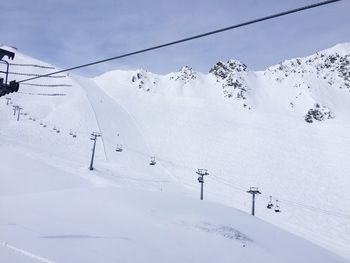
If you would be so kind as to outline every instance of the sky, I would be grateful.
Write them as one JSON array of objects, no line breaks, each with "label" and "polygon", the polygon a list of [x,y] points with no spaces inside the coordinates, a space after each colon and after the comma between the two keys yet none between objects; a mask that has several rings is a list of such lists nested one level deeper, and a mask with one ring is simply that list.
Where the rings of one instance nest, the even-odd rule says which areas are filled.
[{"label": "sky", "polygon": [[[13,0],[9,1],[1,0],[0,44],[15,46],[21,52],[59,67],[66,68],[122,54],[209,31],[321,1],[293,0],[201,0],[99,0]],[[252,70],[263,70],[270,66],[289,58],[306,56],[339,43],[350,41],[350,0],[343,1],[271,20],[155,51],[94,66],[75,72],[86,76],[96,76],[108,71],[118,69],[133,69],[142,68],[158,74],[166,74],[187,65],[200,72],[207,73],[216,62],[235,59],[244,63]]]}]

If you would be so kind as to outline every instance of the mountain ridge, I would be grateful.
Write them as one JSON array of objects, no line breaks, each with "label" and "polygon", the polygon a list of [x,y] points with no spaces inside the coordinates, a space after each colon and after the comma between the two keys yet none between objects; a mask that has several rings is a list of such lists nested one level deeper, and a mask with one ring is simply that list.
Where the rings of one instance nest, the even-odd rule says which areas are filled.
[{"label": "mountain ridge", "polygon": [[[199,203],[205,207],[206,202],[223,204],[250,214],[251,206],[251,196],[245,192],[252,186],[258,186],[262,194],[256,199],[256,216],[268,222],[349,258],[350,230],[347,217],[350,213],[348,201],[344,196],[349,182],[349,157],[350,142],[348,138],[349,116],[349,98],[347,89],[327,83],[332,76],[337,84],[338,79],[333,67],[318,68],[330,77],[324,80],[322,74],[306,73],[290,73],[289,63],[286,72],[277,70],[273,73],[236,71],[217,77],[213,74],[195,73],[186,66],[181,72],[158,75],[145,70],[112,72],[94,79],[88,79],[70,74],[59,74],[58,78],[41,78],[28,83],[42,86],[21,85],[20,92],[11,94],[14,103],[22,106],[28,115],[20,117],[20,121],[13,120],[12,106],[2,100],[0,113],[2,154],[6,172],[1,175],[11,182],[8,192],[17,192],[43,191],[60,187],[84,185],[69,178],[79,177],[99,188],[96,198],[112,206],[103,212],[104,218],[118,228],[119,210],[108,196],[117,196],[121,206],[127,208],[122,197],[129,204],[127,195],[105,194],[103,186],[107,186],[129,187],[153,191],[160,200],[170,192],[199,199],[199,188],[196,172],[198,168],[207,168],[210,175],[205,178],[205,202]],[[187,225],[195,225],[197,229],[222,234],[222,226],[228,231],[240,229],[215,219],[214,224],[188,222],[188,218],[180,218]],[[94,131],[100,131],[104,136],[97,143],[95,161],[96,170],[90,173],[87,167],[91,154],[90,133]],[[17,73],[44,74],[54,70],[28,66],[13,66]],[[12,214],[3,214],[9,221],[38,228],[14,210]],[[45,236],[77,237],[79,233],[65,233],[63,228],[53,234],[48,225],[45,231]],[[15,63],[46,65],[17,52]],[[265,208],[271,194],[274,204],[278,199],[282,213]],[[45,200],[52,195],[43,195],[43,211],[40,217],[45,219],[44,212],[56,210]],[[167,197],[159,210],[172,209]],[[65,213],[65,224],[75,231],[74,225],[69,225],[70,215]],[[104,236],[105,228],[87,236]],[[14,179],[32,183],[17,187]],[[17,229],[18,238],[13,237],[14,247],[21,238],[21,231]],[[156,166],[149,166],[150,156],[156,156]],[[245,98],[236,98],[246,84]],[[16,209],[23,199],[19,196],[14,196]],[[40,174],[41,163],[49,164],[44,173]],[[41,96],[44,92],[48,95],[59,92],[66,96]],[[311,108],[310,114],[313,124],[309,124],[305,119]],[[17,80],[28,78],[23,75],[10,75]],[[115,152],[118,144],[123,144],[123,152]],[[107,217],[110,210],[117,211],[114,218]],[[336,117],[329,120],[326,109]],[[17,155],[26,166],[18,165]],[[86,229],[93,225],[93,221],[87,221]],[[22,167],[27,171],[33,170],[28,178]],[[98,250],[113,255],[100,246]],[[154,210],[147,206],[153,219]],[[83,213],[89,214],[88,203]],[[130,218],[137,218],[138,214],[131,213]],[[84,257],[83,250],[79,250],[79,257]],[[45,249],[40,249],[40,255],[45,255]],[[76,134],[76,139],[70,135],[71,130]],[[94,242],[98,243],[104,239],[97,238]],[[171,190],[175,181],[178,187]],[[70,196],[77,196],[74,189]],[[36,204],[34,199],[28,208]],[[48,86],[61,84],[70,86]],[[317,108],[325,115],[319,115]],[[57,202],[56,197],[49,200]],[[66,207],[60,202],[62,210]],[[33,222],[44,222],[38,219]],[[197,207],[190,205],[196,211]]]},{"label": "mountain ridge", "polygon": [[[123,85],[135,86],[142,90],[159,92],[163,93],[175,86],[182,90],[179,94],[190,94],[191,86],[196,87],[205,83],[209,88],[221,90],[222,94],[225,98],[231,99],[244,108],[250,110],[256,107],[250,97],[257,98],[255,93],[265,92],[272,96],[280,97],[279,99],[286,100],[277,111],[283,111],[287,114],[295,112],[308,123],[329,120],[337,118],[339,114],[336,104],[336,98],[340,97],[337,88],[350,92],[350,43],[343,43],[304,58],[293,58],[269,67],[264,71],[250,71],[246,65],[236,60],[232,59],[225,62],[219,61],[205,74],[198,72],[187,66],[182,67],[178,72],[174,72],[164,75],[158,75],[145,70],[127,71],[109,71],[94,79],[101,79],[121,75],[133,74],[132,83],[138,81],[137,85],[128,84],[123,81]],[[274,89],[267,86],[281,87],[286,93],[279,93]],[[348,100],[341,99],[341,105],[347,104]],[[176,81],[176,85],[170,81]]]}]

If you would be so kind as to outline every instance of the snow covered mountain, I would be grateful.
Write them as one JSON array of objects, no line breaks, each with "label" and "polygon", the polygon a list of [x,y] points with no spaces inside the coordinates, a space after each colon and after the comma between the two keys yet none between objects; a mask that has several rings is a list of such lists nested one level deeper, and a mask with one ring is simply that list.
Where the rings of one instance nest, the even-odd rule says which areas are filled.
[{"label": "snow covered mountain", "polygon": [[[232,257],[238,262],[346,262],[346,260],[333,254],[328,250],[350,259],[350,199],[346,197],[350,142],[348,135],[350,106],[350,43],[345,43],[306,58],[288,60],[261,72],[253,72],[243,63],[233,60],[218,63],[205,75],[186,66],[174,73],[159,75],[144,70],[108,72],[94,79],[88,79],[70,74],[64,74],[38,79],[21,85],[20,92],[10,95],[12,104],[7,105],[5,97],[0,97],[0,153],[2,164],[0,195],[0,209],[5,212],[0,217],[0,259],[5,262],[69,262],[138,262],[146,258],[150,261],[185,262],[232,262]],[[16,52],[16,56],[10,67],[11,79],[22,79],[52,71],[55,67]],[[102,132],[102,138],[98,140],[94,171],[88,171],[91,149],[90,135],[92,131]],[[205,179],[204,202],[199,201],[199,186],[196,173],[197,168],[207,168],[210,174]],[[251,196],[246,191],[252,186],[257,186],[262,193],[257,199],[256,218],[250,216]],[[275,206],[277,198],[282,213],[265,208],[271,196]],[[16,122],[12,105],[21,105],[24,114]],[[153,155],[158,163],[150,167],[149,162]],[[116,152],[117,145],[122,145],[123,152]]]}]

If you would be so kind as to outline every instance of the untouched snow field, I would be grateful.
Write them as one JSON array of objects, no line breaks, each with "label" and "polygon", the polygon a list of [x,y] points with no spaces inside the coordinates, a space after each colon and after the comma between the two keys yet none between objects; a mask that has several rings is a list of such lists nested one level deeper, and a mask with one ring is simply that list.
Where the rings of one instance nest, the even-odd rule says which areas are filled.
[{"label": "untouched snow field", "polygon": [[[19,94],[9,94],[14,105],[20,105],[24,110],[18,122],[13,114],[12,105],[6,105],[6,97],[0,97],[0,154],[2,168],[0,182],[0,262],[181,262],[349,262],[344,257],[350,258],[350,198],[346,198],[345,191],[348,184],[350,140],[348,136],[350,95],[345,91],[315,91],[294,103],[295,107],[291,110],[288,104],[297,91],[290,90],[287,79],[279,86],[263,72],[248,72],[235,78],[247,85],[246,101],[232,100],[228,95],[237,91],[222,86],[214,76],[193,72],[185,68],[179,72],[161,76],[144,71],[112,71],[94,79],[64,74],[54,78],[44,78],[29,82],[36,85],[21,85]],[[10,75],[17,80],[27,78],[29,74],[42,74],[52,71],[52,66],[16,52],[15,64],[9,71],[28,75]],[[326,105],[337,117],[324,122],[306,123],[302,117],[312,100]],[[199,187],[196,174],[197,168],[207,168],[210,174],[205,179],[204,201],[199,201]],[[251,196],[245,192],[251,186],[257,186],[264,193],[257,197],[256,217],[250,216]],[[92,144],[90,133],[94,131],[103,133],[98,140],[93,172],[88,170]],[[276,213],[265,208],[270,195],[279,200],[282,213]],[[156,166],[149,166],[150,156],[156,156]],[[117,144],[123,144],[123,152],[115,152]],[[317,81],[312,79],[306,84],[316,86]],[[49,68],[37,67],[23,64],[40,65]],[[74,139],[69,133],[78,135]]]}]

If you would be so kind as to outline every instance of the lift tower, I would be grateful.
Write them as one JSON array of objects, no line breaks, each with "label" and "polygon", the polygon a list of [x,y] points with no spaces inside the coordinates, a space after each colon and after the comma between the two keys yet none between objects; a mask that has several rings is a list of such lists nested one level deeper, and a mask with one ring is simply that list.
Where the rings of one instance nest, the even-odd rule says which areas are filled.
[{"label": "lift tower", "polygon": [[249,188],[251,189],[246,192],[252,194],[252,211],[251,213],[254,217],[255,213],[255,195],[260,194],[262,193],[258,190],[258,187],[251,187]]},{"label": "lift tower", "polygon": [[209,174],[207,170],[208,169],[198,169],[196,173],[199,175],[198,180],[198,181],[201,185],[201,191],[200,200],[203,200],[204,183],[204,176],[210,175]]}]

